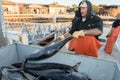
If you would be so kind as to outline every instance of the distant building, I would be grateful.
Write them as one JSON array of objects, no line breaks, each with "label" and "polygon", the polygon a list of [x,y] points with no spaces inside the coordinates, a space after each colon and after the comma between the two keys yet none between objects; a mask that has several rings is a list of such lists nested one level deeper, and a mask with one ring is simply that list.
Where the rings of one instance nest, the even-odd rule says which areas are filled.
[{"label": "distant building", "polygon": [[49,14],[49,10],[48,7],[44,6],[42,6],[39,10],[41,11],[38,13],[43,14]]},{"label": "distant building", "polygon": [[2,0],[2,6],[4,13],[8,14],[6,13],[10,14],[14,14],[19,12],[19,7],[16,3],[8,1],[9,0]]},{"label": "distant building", "polygon": [[27,10],[29,10],[28,14],[29,13],[40,14],[48,14],[48,7],[46,7],[40,4],[31,4],[27,6]]},{"label": "distant building", "polygon": [[22,4],[19,4],[19,12],[17,13],[22,14],[24,12],[25,8],[23,7],[26,5]]},{"label": "distant building", "polygon": [[66,14],[67,8],[66,6],[61,5],[57,3],[53,3],[53,4],[48,5],[49,9],[49,14]]},{"label": "distant building", "polygon": [[108,7],[110,8],[109,11],[110,12],[112,16],[116,16],[119,12],[120,14],[120,6],[112,5]]},{"label": "distant building", "polygon": [[99,7],[99,15],[103,15],[106,14],[105,7],[108,5],[104,4],[100,4]]},{"label": "distant building", "polygon": [[110,6],[103,4],[105,5],[102,4],[100,5],[99,6],[99,14],[101,15],[105,15],[116,16],[119,12],[120,14],[120,6],[118,5],[108,5]]},{"label": "distant building", "polygon": [[3,2],[2,6],[4,13],[9,14],[66,14],[67,8],[66,6],[61,5],[57,3],[49,4],[49,5],[35,4],[31,4],[17,3],[6,0],[2,0],[2,4]]}]

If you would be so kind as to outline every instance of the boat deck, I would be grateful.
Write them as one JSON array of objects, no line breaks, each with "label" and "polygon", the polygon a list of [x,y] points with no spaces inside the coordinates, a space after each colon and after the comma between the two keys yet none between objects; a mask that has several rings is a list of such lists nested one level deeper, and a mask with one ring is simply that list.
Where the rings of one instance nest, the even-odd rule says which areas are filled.
[{"label": "boat deck", "polygon": [[[112,54],[106,53],[104,50],[104,48],[106,44],[106,42],[100,42],[102,43],[102,47],[100,48],[98,54],[99,52],[99,54],[98,58],[103,59],[112,60],[119,61],[120,63],[120,47],[116,47],[116,44],[120,45],[119,43],[117,43],[115,44],[113,49]],[[71,51],[67,50],[68,44],[70,43],[68,43],[64,46],[65,47],[61,49],[62,54],[63,53],[66,53],[75,54],[74,51]],[[104,28],[104,32],[103,33],[100,37],[102,39],[108,40],[107,39],[106,37],[105,37],[110,30],[110,28]],[[120,34],[119,36],[119,41],[120,39]],[[84,55],[83,54],[83,56],[84,56]]]},{"label": "boat deck", "polygon": [[[80,72],[84,72],[89,75],[89,77],[93,80],[120,80],[120,64],[119,65],[118,61],[120,62],[120,52],[116,52],[119,51],[117,48],[114,49],[111,55],[104,52],[104,50],[105,42],[102,42],[102,46],[103,45],[99,50],[99,56],[98,58],[90,57],[82,55],[78,55],[71,51],[68,51],[67,49],[68,43],[55,55],[47,59],[41,61],[37,61],[37,63],[50,63],[48,62],[56,63],[60,63],[73,66],[74,65],[79,62],[81,62],[80,67],[79,65],[78,69]],[[0,67],[5,66],[9,66],[14,63],[22,62],[26,57],[27,56],[31,54],[33,54],[33,52],[35,52],[41,49],[40,47],[36,47],[32,45],[12,44],[14,45],[3,46],[5,47],[0,48]],[[110,28],[105,28],[103,35],[99,36],[103,39],[106,39],[105,36],[107,32],[107,29],[109,32]],[[119,39],[120,41],[120,36]]]}]

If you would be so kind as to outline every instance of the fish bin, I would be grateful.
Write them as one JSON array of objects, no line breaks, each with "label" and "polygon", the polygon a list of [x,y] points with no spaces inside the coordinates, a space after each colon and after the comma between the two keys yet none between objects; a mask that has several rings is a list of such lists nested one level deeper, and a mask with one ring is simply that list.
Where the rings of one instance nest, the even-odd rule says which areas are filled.
[{"label": "fish bin", "polygon": [[[72,66],[79,62],[81,62],[81,63],[78,68],[79,73],[80,72],[83,72],[87,74],[88,74],[89,77],[93,80],[120,80],[120,67],[118,62],[116,61],[112,61],[104,59],[94,58],[85,56],[77,55],[67,52],[60,52],[62,51],[59,52],[51,57],[44,60],[39,61],[36,63],[43,63],[45,62],[50,63],[48,62],[56,63],[60,63]],[[18,44],[13,44],[11,45],[5,46],[1,48],[0,49],[0,67],[5,66],[9,66],[14,63],[21,62],[25,59],[25,57],[36,52],[37,51],[42,49],[39,47],[26,45]]]}]

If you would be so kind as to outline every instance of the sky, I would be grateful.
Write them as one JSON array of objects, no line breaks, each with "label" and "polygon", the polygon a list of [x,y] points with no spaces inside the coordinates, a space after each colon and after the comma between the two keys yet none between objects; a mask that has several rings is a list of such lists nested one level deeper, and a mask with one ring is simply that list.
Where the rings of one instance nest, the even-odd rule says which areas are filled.
[{"label": "sky", "polygon": [[[49,4],[54,2],[58,2],[60,4],[64,5],[68,6],[66,5],[72,6],[70,5],[74,4],[78,5],[81,0],[9,0],[15,2],[29,3],[34,3],[45,4]],[[92,1],[90,2],[96,5],[102,4],[113,5],[120,5],[120,0],[90,0],[88,1]]]}]

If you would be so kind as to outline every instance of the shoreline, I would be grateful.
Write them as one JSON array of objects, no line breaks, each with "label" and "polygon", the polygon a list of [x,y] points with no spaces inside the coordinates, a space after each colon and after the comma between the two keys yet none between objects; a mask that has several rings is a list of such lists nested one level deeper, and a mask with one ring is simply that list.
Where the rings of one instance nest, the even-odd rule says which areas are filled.
[{"label": "shoreline", "polygon": [[[22,22],[20,21],[28,22],[41,23],[52,22],[56,21],[57,22],[68,22],[73,20],[75,14],[60,14],[62,15],[56,14],[4,14],[4,20],[7,21],[18,21]],[[104,21],[114,21],[115,19],[115,17],[111,16],[103,16],[97,15]]]}]

